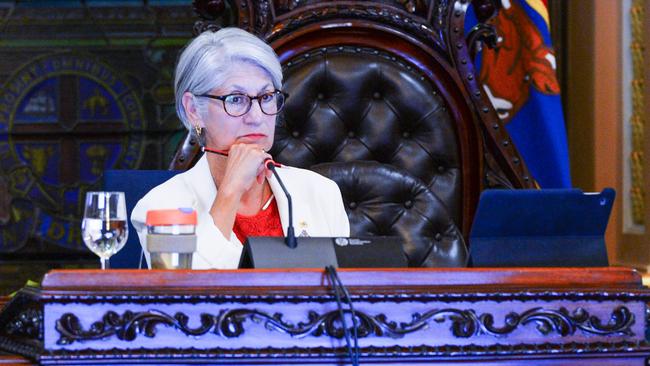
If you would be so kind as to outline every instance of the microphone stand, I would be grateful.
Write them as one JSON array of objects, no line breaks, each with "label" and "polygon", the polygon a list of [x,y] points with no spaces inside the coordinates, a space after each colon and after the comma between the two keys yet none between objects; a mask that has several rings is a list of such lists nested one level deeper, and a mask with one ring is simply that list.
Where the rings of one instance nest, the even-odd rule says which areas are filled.
[{"label": "microphone stand", "polygon": [[289,221],[287,228],[287,234],[285,238],[285,242],[288,247],[294,249],[297,247],[297,240],[295,236],[293,224],[292,203],[291,197],[282,181],[277,172],[275,162],[271,159],[267,159],[264,163],[267,169],[271,170],[281,187],[288,201]]}]

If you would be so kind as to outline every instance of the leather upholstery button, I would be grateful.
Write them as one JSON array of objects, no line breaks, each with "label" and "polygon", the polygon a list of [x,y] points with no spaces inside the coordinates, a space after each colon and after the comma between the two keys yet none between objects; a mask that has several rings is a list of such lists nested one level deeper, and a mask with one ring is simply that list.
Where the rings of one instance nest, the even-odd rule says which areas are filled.
[{"label": "leather upholstery button", "polygon": [[348,137],[350,138],[354,138],[356,135],[354,131],[349,131],[348,133]]},{"label": "leather upholstery button", "polygon": [[351,209],[355,209],[357,207],[357,203],[355,202],[350,202],[349,204],[349,208]]},{"label": "leather upholstery button", "polygon": [[441,165],[437,167],[437,171],[440,173],[443,173],[445,171],[445,167]]},{"label": "leather upholstery button", "polygon": [[381,93],[377,92],[374,92],[373,94],[373,98],[376,99],[380,99],[381,97]]},{"label": "leather upholstery button", "polygon": [[437,241],[441,241],[442,237],[443,236],[439,233],[436,233],[434,237],[435,240]]},{"label": "leather upholstery button", "polygon": [[294,138],[298,138],[300,135],[301,134],[297,131],[293,131],[292,134],[292,135]]},{"label": "leather upholstery button", "polygon": [[404,204],[405,207],[407,208],[411,208],[413,206],[413,202],[411,200],[407,200]]},{"label": "leather upholstery button", "polygon": [[402,137],[405,138],[410,138],[411,135],[410,134],[408,131],[405,131],[402,133]]},{"label": "leather upholstery button", "polygon": [[319,93],[318,92],[317,97],[320,100],[324,100],[325,98],[324,94],[323,93]]}]

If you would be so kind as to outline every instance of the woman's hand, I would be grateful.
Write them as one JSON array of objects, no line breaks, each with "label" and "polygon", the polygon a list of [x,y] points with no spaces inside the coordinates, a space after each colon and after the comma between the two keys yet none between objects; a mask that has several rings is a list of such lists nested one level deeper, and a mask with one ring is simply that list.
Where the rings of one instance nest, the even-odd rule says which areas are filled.
[{"label": "woman's hand", "polygon": [[[219,183],[217,196],[211,207],[210,212],[215,224],[226,238],[230,238],[236,214],[240,207],[243,196],[248,192],[255,194],[263,195],[263,186],[264,180],[272,174],[264,165],[264,160],[272,157],[257,145],[251,144],[234,144],[229,150],[224,173]],[[252,189],[255,183],[259,184],[259,189]],[[256,203],[258,199],[253,198]],[[259,197],[260,202],[263,197]]]},{"label": "woman's hand", "polygon": [[271,172],[266,169],[264,165],[265,160],[272,157],[257,145],[249,144],[236,144],[231,146],[229,151],[224,175],[219,186],[219,193],[241,198],[245,192],[249,191],[255,182],[262,185],[265,177],[270,177]]}]

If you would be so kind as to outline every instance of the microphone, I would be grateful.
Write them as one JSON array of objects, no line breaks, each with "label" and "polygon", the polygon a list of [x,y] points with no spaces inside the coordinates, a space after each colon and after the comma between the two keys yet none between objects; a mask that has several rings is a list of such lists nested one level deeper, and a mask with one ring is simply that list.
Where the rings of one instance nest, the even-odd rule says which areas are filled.
[{"label": "microphone", "polygon": [[280,165],[272,160],[271,158],[267,158],[264,162],[265,167],[272,172],[280,185],[287,199],[288,205],[289,216],[289,221],[287,229],[287,234],[285,238],[285,242],[288,247],[293,249],[297,247],[297,240],[295,236],[293,224],[292,204],[292,200],[290,195],[278,174],[275,168]]}]

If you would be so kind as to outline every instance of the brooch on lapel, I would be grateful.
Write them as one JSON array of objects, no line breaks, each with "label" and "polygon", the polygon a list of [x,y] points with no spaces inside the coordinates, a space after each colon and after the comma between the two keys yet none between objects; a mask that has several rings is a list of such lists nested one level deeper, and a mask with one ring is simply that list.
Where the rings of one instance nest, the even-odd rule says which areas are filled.
[{"label": "brooch on lapel", "polygon": [[306,229],[307,229],[307,223],[303,220],[304,221],[300,221],[299,226],[300,232],[298,236],[301,237],[309,237],[309,235]]}]

